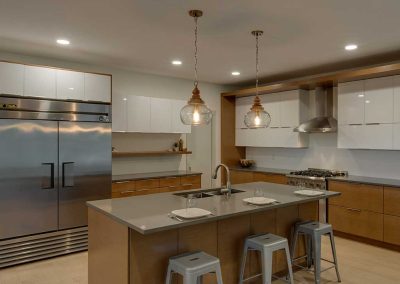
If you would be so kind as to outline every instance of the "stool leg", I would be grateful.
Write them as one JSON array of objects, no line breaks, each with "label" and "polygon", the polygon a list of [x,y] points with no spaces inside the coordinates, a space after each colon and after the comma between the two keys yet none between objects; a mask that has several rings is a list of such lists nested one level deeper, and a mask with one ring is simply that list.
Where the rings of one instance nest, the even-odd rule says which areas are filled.
[{"label": "stool leg", "polygon": [[320,283],[321,265],[321,236],[315,233],[314,233],[312,237],[313,252],[314,258],[313,256],[314,264],[315,283],[318,284]]},{"label": "stool leg", "polygon": [[216,270],[217,284],[223,284],[222,275],[220,266],[218,266]]},{"label": "stool leg", "polygon": [[341,282],[341,278],[339,272],[337,258],[336,254],[336,250],[335,246],[334,237],[332,232],[330,232],[329,235],[331,244],[332,252],[334,260],[336,273],[337,275],[338,282]]},{"label": "stool leg", "polygon": [[287,262],[288,267],[289,277],[290,284],[293,284],[294,283],[293,279],[292,262],[290,257],[290,253],[289,248],[287,243],[285,246],[285,251]]},{"label": "stool leg", "polygon": [[183,284],[197,284],[197,281],[198,279],[197,275],[189,273],[186,273],[183,278]]},{"label": "stool leg", "polygon": [[244,275],[246,264],[248,249],[248,248],[247,244],[245,244],[242,257],[241,268],[240,273],[239,284],[242,284],[244,279]]},{"label": "stool leg", "polygon": [[166,283],[167,284],[171,284],[171,279],[172,281],[171,277],[172,271],[170,265],[168,265],[166,280],[165,284]]},{"label": "stool leg", "polygon": [[306,243],[306,247],[307,261],[307,268],[310,269],[312,265],[313,260],[311,259],[313,258],[312,251],[312,238],[310,236],[306,235],[304,235]]},{"label": "stool leg", "polygon": [[271,284],[272,278],[272,252],[268,250],[264,250],[262,256],[262,268],[263,280],[263,284]]},{"label": "stool leg", "polygon": [[293,262],[294,258],[295,253],[294,253],[296,249],[298,236],[299,234],[298,235],[298,231],[299,230],[295,229],[294,234],[291,241],[290,253],[291,259]]},{"label": "stool leg", "polygon": [[198,276],[197,279],[197,284],[202,284],[203,282],[203,276]]}]

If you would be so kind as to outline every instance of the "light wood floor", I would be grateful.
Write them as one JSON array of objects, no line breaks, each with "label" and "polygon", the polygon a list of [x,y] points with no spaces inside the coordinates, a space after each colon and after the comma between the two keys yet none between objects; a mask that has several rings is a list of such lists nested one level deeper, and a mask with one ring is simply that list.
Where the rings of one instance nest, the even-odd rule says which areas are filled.
[{"label": "light wood floor", "polygon": [[[335,237],[340,269],[343,284],[396,284],[400,283],[400,253],[344,239]],[[87,284],[87,253],[79,253],[66,256],[0,270],[0,284]],[[296,272],[295,277],[295,283],[313,283],[313,274],[306,272]],[[321,283],[336,283],[336,277],[334,269],[326,271],[322,275]],[[324,247],[323,256],[327,259],[330,255],[330,247],[324,237],[323,246]],[[273,283],[281,283],[281,281],[277,281]]]}]

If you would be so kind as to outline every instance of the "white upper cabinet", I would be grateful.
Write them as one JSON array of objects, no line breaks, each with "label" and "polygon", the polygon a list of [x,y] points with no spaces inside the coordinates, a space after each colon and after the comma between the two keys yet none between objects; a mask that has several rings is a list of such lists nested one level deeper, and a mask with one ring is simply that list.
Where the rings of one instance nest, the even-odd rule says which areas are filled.
[{"label": "white upper cabinet", "polygon": [[24,87],[24,96],[28,96],[49,98],[56,99],[56,69],[44,67],[30,66],[25,66]]},{"label": "white upper cabinet", "polygon": [[274,93],[272,94],[268,94],[260,96],[261,102],[265,110],[266,111],[270,114],[271,120],[269,127],[280,127],[281,125],[280,107],[281,101],[281,93]]},{"label": "white upper cabinet", "polygon": [[299,90],[294,90],[288,91],[280,93],[281,100],[280,107],[280,127],[289,127],[296,128],[300,123],[300,107]]},{"label": "white upper cabinet", "polygon": [[400,123],[395,123],[397,124],[393,124],[393,149],[396,150],[400,150]]},{"label": "white upper cabinet", "polygon": [[247,127],[244,122],[245,115],[249,112],[251,107],[252,107],[254,96],[250,96],[252,97],[244,97],[236,98],[235,117],[235,125],[236,129],[247,128]]},{"label": "white upper cabinet", "polygon": [[150,124],[151,102],[151,98],[142,96],[132,96],[127,96],[127,131],[132,132],[151,132]]},{"label": "white upper cabinet", "polygon": [[190,125],[186,125],[181,121],[180,114],[181,109],[185,106],[187,102],[183,100],[170,100],[171,108],[171,132],[174,133],[191,133],[191,127]]},{"label": "white upper cabinet", "polygon": [[355,124],[364,124],[364,109],[365,105],[364,100],[364,85],[363,81],[356,81],[352,82],[340,83],[338,86],[338,125]]},{"label": "white upper cabinet", "polygon": [[84,73],[84,96],[86,101],[92,101],[111,102],[111,76],[107,75],[94,74],[88,73]]},{"label": "white upper cabinet", "polygon": [[365,80],[364,91],[365,89],[365,123],[393,123],[393,105],[394,101],[393,92],[393,77],[383,77],[381,78],[377,78]]},{"label": "white upper cabinet", "polygon": [[24,71],[24,65],[4,62],[0,62],[0,94],[23,95]]},{"label": "white upper cabinet", "polygon": [[64,70],[57,70],[56,74],[57,94],[57,99],[61,99],[68,100],[66,99],[77,100],[84,100],[84,73],[72,71]]},{"label": "white upper cabinet", "polygon": [[151,132],[160,133],[172,133],[171,122],[171,104],[169,99],[155,98],[150,98],[151,102],[150,127]]},{"label": "white upper cabinet", "polygon": [[126,96],[118,94],[113,95],[112,112],[112,131],[115,132],[125,132],[128,130],[127,119],[127,105],[128,99]]},{"label": "white upper cabinet", "polygon": [[393,77],[394,91],[394,122],[400,122],[400,76],[395,76]]}]

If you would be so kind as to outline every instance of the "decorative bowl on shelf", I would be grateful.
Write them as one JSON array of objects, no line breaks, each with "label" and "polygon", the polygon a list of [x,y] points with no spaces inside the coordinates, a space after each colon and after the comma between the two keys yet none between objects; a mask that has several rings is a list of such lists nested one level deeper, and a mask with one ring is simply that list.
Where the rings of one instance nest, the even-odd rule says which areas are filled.
[{"label": "decorative bowl on shelf", "polygon": [[241,159],[240,158],[239,163],[242,168],[248,168],[252,167],[255,163],[255,161],[253,160],[245,159]]}]

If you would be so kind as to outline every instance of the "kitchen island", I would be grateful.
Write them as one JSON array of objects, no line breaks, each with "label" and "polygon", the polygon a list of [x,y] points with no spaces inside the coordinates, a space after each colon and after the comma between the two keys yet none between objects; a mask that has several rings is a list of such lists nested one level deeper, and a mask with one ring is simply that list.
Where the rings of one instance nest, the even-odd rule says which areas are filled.
[{"label": "kitchen island", "polygon": [[[339,193],[326,191],[324,195],[311,197],[299,196],[294,193],[299,187],[261,182],[233,185],[232,188],[243,191],[233,194],[228,200],[224,195],[197,199],[196,207],[208,210],[213,214],[199,219],[181,222],[167,216],[172,210],[186,208],[186,198],[169,193],[88,202],[89,210],[89,284],[115,283],[124,284],[159,284],[165,282],[165,274],[169,257],[189,251],[201,250],[220,258],[224,283],[237,283],[239,267],[243,243],[246,237],[252,234],[269,232],[289,238],[293,224],[300,220],[318,220],[318,200],[339,195]],[[245,203],[242,199],[254,196],[255,189],[261,189],[266,197],[279,201],[270,205],[256,206]],[[286,270],[283,255],[278,253],[274,260],[274,272]],[[258,257],[251,254],[246,273],[254,273],[258,271]],[[204,283],[214,283],[214,277],[204,277]],[[296,254],[301,254],[304,248],[300,247]]]}]

